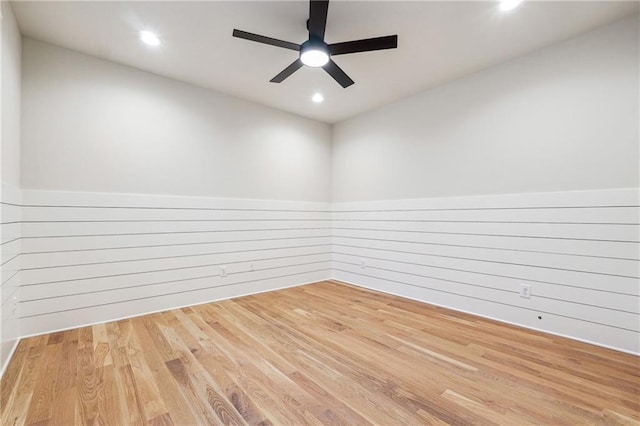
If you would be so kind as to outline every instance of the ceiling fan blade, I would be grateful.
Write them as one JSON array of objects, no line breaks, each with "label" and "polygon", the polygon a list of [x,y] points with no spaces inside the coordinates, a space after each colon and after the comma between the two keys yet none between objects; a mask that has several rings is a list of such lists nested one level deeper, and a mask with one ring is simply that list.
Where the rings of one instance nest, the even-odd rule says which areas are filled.
[{"label": "ceiling fan blade", "polygon": [[322,67],[329,74],[344,88],[348,87],[354,83],[354,81],[337,65],[334,61],[330,59],[328,63]]},{"label": "ceiling fan blade", "polygon": [[300,49],[300,45],[290,42],[285,41],[248,32],[236,29],[233,29],[233,37],[235,37],[261,43],[275,46],[297,51]]},{"label": "ceiling fan blade", "polygon": [[329,49],[331,55],[337,55],[355,53],[360,52],[380,50],[397,48],[397,35],[392,35],[388,36],[378,37],[373,38],[330,44]]},{"label": "ceiling fan blade", "polygon": [[310,39],[315,38],[324,41],[324,38],[326,25],[329,0],[310,0],[310,8],[308,26]]},{"label": "ceiling fan blade", "polygon": [[270,82],[279,83],[283,81],[296,71],[303,66],[303,64],[300,59],[296,60],[277,75],[270,80]]}]

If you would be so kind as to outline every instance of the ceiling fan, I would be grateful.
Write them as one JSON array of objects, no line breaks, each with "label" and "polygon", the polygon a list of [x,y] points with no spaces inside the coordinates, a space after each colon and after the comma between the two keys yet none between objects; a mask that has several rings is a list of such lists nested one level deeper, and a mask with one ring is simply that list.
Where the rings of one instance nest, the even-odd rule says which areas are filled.
[{"label": "ceiling fan", "polygon": [[325,43],[324,39],[329,0],[310,0],[310,10],[307,25],[309,36],[308,40],[301,44],[294,43],[251,33],[237,29],[233,29],[233,36],[239,38],[293,50],[298,51],[300,57],[269,81],[276,83],[280,83],[304,65],[312,67],[321,67],[344,88],[355,83],[331,58],[332,56],[369,51],[397,48],[397,35],[379,37],[329,44]]}]

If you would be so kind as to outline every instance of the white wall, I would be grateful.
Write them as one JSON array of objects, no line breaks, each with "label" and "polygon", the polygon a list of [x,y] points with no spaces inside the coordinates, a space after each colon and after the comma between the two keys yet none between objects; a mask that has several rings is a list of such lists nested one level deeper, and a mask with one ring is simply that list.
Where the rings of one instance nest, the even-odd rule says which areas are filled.
[{"label": "white wall", "polygon": [[21,99],[21,36],[10,4],[6,1],[2,1],[2,131],[2,181],[16,187],[20,186],[20,121]]},{"label": "white wall", "polygon": [[[364,286],[638,353],[639,270],[637,190],[617,190],[638,185],[638,23],[634,18],[482,72],[334,126],[332,145],[328,126],[32,40],[24,40],[22,132],[22,206],[17,214],[23,239],[20,313],[25,335],[189,304],[229,297],[334,277]],[[522,284],[531,284],[533,297],[525,300],[517,295]],[[471,196],[491,193],[517,193],[510,196]]]},{"label": "white wall", "polygon": [[0,279],[0,325],[0,371],[2,371],[15,344],[20,332],[16,314],[11,309],[19,298],[20,264],[20,239],[20,227],[19,208],[11,204],[20,203],[20,194],[18,189],[20,180],[20,115],[21,93],[21,36],[9,3],[2,0],[1,5],[2,18],[1,23],[1,87],[1,133],[0,156],[1,160],[0,209],[0,250],[1,254]]},{"label": "white wall", "polygon": [[[634,17],[420,94],[336,125],[333,134],[333,224],[332,229],[333,277],[367,287],[640,354],[639,160],[639,88],[638,17]],[[518,296],[522,285],[531,285],[532,296],[529,300]]]},{"label": "white wall", "polygon": [[[586,341],[640,354],[640,258],[639,239],[640,195],[637,189],[587,191],[571,191],[466,197],[452,197],[341,203],[333,203],[332,252],[334,278],[366,287]],[[532,298],[522,298],[519,294],[523,285],[530,286]]]},{"label": "white wall", "polygon": [[334,201],[389,199],[635,187],[639,185],[638,102],[638,18],[634,17],[425,92],[335,125],[333,134],[332,195]]},{"label": "white wall", "polygon": [[320,123],[37,41],[23,39],[22,173],[22,255],[20,316],[23,335],[36,334],[165,309],[318,281],[330,278],[330,126]]},{"label": "white wall", "polygon": [[249,200],[196,197],[179,197],[55,191],[23,190],[21,300],[20,313],[22,334],[31,335],[156,311],[260,292],[327,279],[331,277],[330,204],[318,202]]},{"label": "white wall", "polygon": [[28,189],[206,196],[217,197],[316,201],[328,201],[330,197],[330,129],[327,125],[183,83],[26,38],[23,45],[22,187]]}]

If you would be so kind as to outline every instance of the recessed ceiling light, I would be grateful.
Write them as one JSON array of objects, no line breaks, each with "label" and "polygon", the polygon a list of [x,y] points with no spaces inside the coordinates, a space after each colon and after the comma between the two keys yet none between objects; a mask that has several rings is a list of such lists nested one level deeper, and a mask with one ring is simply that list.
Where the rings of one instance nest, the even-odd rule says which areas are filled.
[{"label": "recessed ceiling light", "polygon": [[149,31],[140,31],[139,36],[140,34],[140,39],[146,44],[152,46],[158,46],[162,43],[161,42],[158,36],[155,34]]},{"label": "recessed ceiling light", "polygon": [[499,9],[503,11],[507,11],[515,9],[517,6],[521,4],[522,0],[501,0],[500,2]]},{"label": "recessed ceiling light", "polygon": [[312,97],[312,101],[315,103],[319,103],[323,102],[324,98],[324,96],[320,93],[315,93]]}]

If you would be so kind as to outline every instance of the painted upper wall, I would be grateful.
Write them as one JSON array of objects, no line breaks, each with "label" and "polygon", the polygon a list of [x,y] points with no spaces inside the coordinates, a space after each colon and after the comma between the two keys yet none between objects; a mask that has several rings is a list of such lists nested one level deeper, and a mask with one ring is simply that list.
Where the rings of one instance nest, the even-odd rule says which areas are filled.
[{"label": "painted upper wall", "polygon": [[20,183],[20,121],[21,99],[21,36],[13,13],[10,4],[6,1],[1,1],[2,18],[1,41],[1,80],[2,87],[1,108],[2,112],[1,137],[1,161],[2,169],[1,176],[3,182],[18,187]]},{"label": "painted upper wall", "polygon": [[190,85],[37,41],[23,39],[22,187],[28,189],[179,195],[311,201],[328,201],[330,197],[330,129],[327,125]]},{"label": "painted upper wall", "polygon": [[639,87],[638,20],[636,16],[478,73],[335,125],[333,135],[332,172],[332,195],[334,201],[389,199],[635,187],[639,186]]},{"label": "painted upper wall", "polygon": [[333,126],[333,154],[329,145],[329,126],[182,83],[25,38],[23,56],[22,187],[38,189],[326,201],[331,193],[335,201],[613,188],[638,186],[638,18],[633,17]]}]

